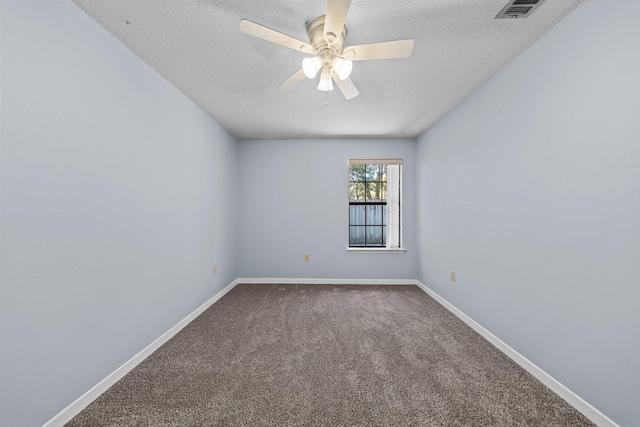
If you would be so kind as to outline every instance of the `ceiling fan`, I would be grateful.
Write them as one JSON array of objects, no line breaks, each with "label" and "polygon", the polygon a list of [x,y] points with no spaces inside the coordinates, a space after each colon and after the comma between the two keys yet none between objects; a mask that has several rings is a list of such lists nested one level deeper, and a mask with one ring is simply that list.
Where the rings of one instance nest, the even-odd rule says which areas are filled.
[{"label": "ceiling fan", "polygon": [[353,61],[404,58],[411,56],[414,44],[414,39],[406,39],[343,47],[346,35],[345,21],[352,0],[327,0],[326,14],[315,19],[308,24],[307,29],[309,39],[308,43],[245,19],[240,21],[240,30],[245,33],[313,56],[304,58],[302,62],[302,68],[278,86],[279,90],[286,91],[290,90],[306,78],[313,79],[320,72],[318,90],[323,91],[333,90],[333,80],[347,100],[357,96],[359,92],[349,77],[353,66]]}]

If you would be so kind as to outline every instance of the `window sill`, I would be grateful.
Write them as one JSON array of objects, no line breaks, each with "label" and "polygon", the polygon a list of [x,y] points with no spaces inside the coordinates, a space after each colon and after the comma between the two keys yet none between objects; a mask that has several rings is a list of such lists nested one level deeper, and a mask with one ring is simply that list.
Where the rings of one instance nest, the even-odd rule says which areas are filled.
[{"label": "window sill", "polygon": [[406,252],[406,248],[387,248],[379,247],[381,248],[373,247],[347,247],[347,253],[402,253]]}]

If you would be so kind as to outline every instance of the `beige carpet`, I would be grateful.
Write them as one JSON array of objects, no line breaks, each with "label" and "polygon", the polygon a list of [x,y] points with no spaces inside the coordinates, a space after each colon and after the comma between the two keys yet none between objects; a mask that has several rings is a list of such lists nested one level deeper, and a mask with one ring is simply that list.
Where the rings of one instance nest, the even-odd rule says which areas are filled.
[{"label": "beige carpet", "polygon": [[415,286],[239,285],[215,304],[74,418],[69,426],[420,426],[578,426],[593,425],[583,416]]}]

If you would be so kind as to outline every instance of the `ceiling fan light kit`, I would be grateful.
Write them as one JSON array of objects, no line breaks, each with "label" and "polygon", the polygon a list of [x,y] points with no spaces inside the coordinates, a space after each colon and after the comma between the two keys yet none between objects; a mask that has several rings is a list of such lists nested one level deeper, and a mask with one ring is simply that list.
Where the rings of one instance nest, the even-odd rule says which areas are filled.
[{"label": "ceiling fan light kit", "polygon": [[317,89],[321,91],[325,91],[325,92],[333,90],[332,78],[331,77],[330,71],[327,69],[322,71],[321,75]]},{"label": "ceiling fan light kit", "polygon": [[344,80],[350,76],[353,66],[353,62],[350,60],[337,57],[332,61],[332,67],[340,79],[340,80]]},{"label": "ceiling fan light kit", "polygon": [[414,43],[411,39],[374,43],[343,48],[346,35],[345,21],[352,0],[327,0],[326,15],[317,18],[310,22],[307,28],[309,43],[299,40],[256,23],[243,19],[240,23],[240,30],[245,33],[304,53],[309,53],[315,56],[302,59],[302,68],[277,87],[280,91],[287,91],[294,87],[305,78],[314,79],[321,70],[318,87],[320,91],[332,91],[334,80],[346,99],[351,99],[360,94],[349,77],[353,68],[353,61],[384,59],[405,58],[411,55]]},{"label": "ceiling fan light kit", "polygon": [[309,57],[303,59],[302,64],[302,68],[306,77],[310,79],[314,79],[322,67],[322,60],[316,56],[311,58]]}]

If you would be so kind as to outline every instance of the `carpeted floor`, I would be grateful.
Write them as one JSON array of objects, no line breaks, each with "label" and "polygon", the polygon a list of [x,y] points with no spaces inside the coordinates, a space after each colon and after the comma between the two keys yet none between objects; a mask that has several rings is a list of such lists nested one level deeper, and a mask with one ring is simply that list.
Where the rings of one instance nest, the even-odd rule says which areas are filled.
[{"label": "carpeted floor", "polygon": [[415,286],[238,285],[69,422],[68,426],[418,426],[584,426],[593,424],[445,309]]}]

